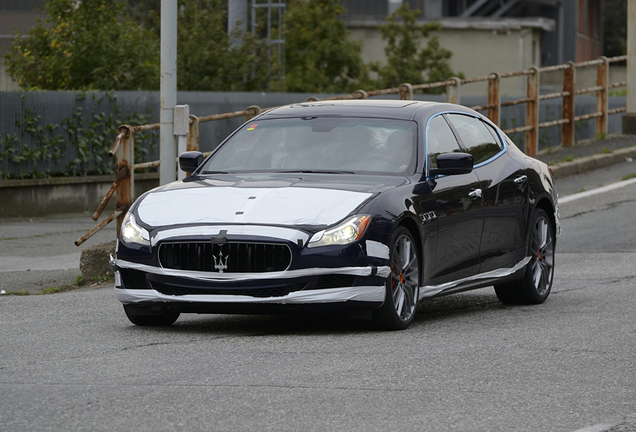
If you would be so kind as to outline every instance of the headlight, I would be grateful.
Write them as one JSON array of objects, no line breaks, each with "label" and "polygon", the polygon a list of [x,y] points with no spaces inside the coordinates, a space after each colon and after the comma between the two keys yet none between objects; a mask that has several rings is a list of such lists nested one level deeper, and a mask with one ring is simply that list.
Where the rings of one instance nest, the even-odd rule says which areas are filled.
[{"label": "headlight", "polygon": [[148,246],[150,245],[150,237],[148,231],[141,227],[136,224],[135,218],[132,213],[128,212],[125,217],[122,224],[120,232],[120,238],[126,243],[133,243]]},{"label": "headlight", "polygon": [[330,245],[347,245],[361,238],[365,231],[371,219],[371,215],[358,215],[347,220],[336,227],[321,231],[313,235],[307,244],[307,248]]}]

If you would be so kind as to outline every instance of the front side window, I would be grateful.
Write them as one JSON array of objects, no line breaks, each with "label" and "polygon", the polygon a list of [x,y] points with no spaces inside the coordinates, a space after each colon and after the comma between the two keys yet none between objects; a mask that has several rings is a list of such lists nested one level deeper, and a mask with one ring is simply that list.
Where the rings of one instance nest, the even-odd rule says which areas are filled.
[{"label": "front side window", "polygon": [[498,154],[503,149],[494,131],[482,121],[474,117],[458,114],[448,114],[447,117],[457,132],[461,141],[467,152],[473,156],[475,166],[476,165],[489,159]]},{"label": "front side window", "polygon": [[429,164],[429,169],[433,169],[437,168],[437,156],[444,153],[457,152],[461,152],[457,141],[450,127],[446,121],[442,116],[437,116],[429,121],[427,129],[427,140]]},{"label": "front side window", "polygon": [[203,174],[213,172],[252,172],[256,171],[279,172],[307,171],[396,174],[408,175],[414,173],[416,162],[416,128],[414,122],[394,120],[359,118],[303,118],[259,120],[246,124],[219,149],[206,163],[202,170]]}]

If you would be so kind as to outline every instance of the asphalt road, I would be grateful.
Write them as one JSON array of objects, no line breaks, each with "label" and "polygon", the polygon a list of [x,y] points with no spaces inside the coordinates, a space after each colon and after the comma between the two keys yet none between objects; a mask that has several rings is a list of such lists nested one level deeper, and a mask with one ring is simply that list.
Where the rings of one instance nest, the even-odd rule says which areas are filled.
[{"label": "asphalt road", "polygon": [[[567,431],[636,430],[636,405],[636,313],[634,291],[636,284],[636,184],[564,203],[561,207],[564,231],[557,244],[557,264],[553,292],[544,305],[515,307],[499,304],[491,288],[437,299],[421,305],[413,326],[403,332],[379,332],[370,328],[365,320],[347,316],[260,316],[184,315],[169,329],[147,329],[129,324],[109,285],[44,296],[0,296],[0,425],[2,430],[224,430],[469,431]],[[628,164],[578,179],[564,179],[557,183],[562,196],[610,183],[626,173],[636,172],[636,166]]]},{"label": "asphalt road", "polygon": [[0,290],[15,292],[27,292],[33,294],[40,292],[44,289],[74,283],[81,274],[79,267],[81,252],[84,248],[114,240],[117,236],[114,223],[109,225],[78,248],[74,242],[96,225],[88,212],[79,214],[63,214],[44,217],[0,218]]}]

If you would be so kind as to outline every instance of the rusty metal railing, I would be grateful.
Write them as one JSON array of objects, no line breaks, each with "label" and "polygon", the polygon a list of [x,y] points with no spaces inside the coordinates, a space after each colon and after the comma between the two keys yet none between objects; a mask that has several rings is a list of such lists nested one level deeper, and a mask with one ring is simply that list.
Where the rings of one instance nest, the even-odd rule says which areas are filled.
[{"label": "rusty metal railing", "polygon": [[[488,82],[487,104],[469,107],[478,111],[486,111],[486,115],[494,124],[500,125],[502,107],[526,104],[526,125],[503,130],[507,134],[525,132],[525,153],[531,156],[536,155],[540,129],[561,125],[561,140],[564,147],[573,146],[576,122],[596,119],[596,134],[605,136],[608,131],[608,116],[626,111],[626,107],[608,110],[609,89],[627,86],[627,81],[608,83],[610,63],[626,61],[627,55],[576,63],[570,62],[560,65],[539,68],[533,67],[526,70],[502,73],[495,72],[484,76],[465,78],[453,77],[441,82],[417,84],[406,83],[394,88],[366,91],[361,89],[349,94],[320,99],[311,96],[307,101],[318,101],[363,99],[380,96],[397,95],[401,99],[413,99],[415,91],[445,88],[447,102],[461,104],[461,86],[481,82]],[[121,227],[125,213],[132,203],[134,196],[134,171],[158,167],[161,161],[134,164],[134,134],[159,129],[159,123],[135,126],[123,125],[118,127],[116,139],[109,154],[116,158],[116,176],[112,186],[98,207],[92,218],[97,221],[111,198],[115,194],[117,210],[75,242],[78,247],[110,222],[117,219],[117,230]],[[261,108],[254,105],[244,110],[201,117],[190,115],[187,151],[199,150],[199,123],[243,117],[248,121],[260,113],[274,108]],[[526,76],[526,94],[524,98],[501,102],[501,79]],[[539,123],[539,108],[541,101],[563,98],[562,119]],[[563,71],[563,87],[561,92],[540,95],[539,86],[541,73]],[[579,116],[575,116],[575,95],[596,93],[596,112]],[[575,71],[580,68],[597,66],[596,86],[575,89]]]}]

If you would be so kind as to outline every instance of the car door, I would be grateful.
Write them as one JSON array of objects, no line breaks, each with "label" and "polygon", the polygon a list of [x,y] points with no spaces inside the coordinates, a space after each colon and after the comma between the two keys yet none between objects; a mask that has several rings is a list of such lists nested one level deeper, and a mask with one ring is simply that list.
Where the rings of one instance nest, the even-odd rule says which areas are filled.
[{"label": "car door", "polygon": [[481,119],[472,116],[459,114],[449,114],[447,117],[460,140],[461,146],[474,157],[474,171],[480,182],[483,197],[484,211],[484,220],[480,245],[481,274],[508,266],[517,258],[517,250],[522,244],[522,229],[528,203],[527,196],[527,179],[524,169],[508,155],[497,131],[490,125]]},{"label": "car door", "polygon": [[[478,273],[480,267],[479,252],[483,221],[483,200],[481,194],[479,180],[475,172],[466,174],[441,176],[429,180],[436,205],[437,227],[437,248],[434,269],[428,273],[432,276],[429,284],[436,285],[472,276]],[[462,151],[452,130],[443,116],[439,115],[429,120],[426,137],[428,161],[428,170],[436,168],[436,157],[443,153]]]}]

